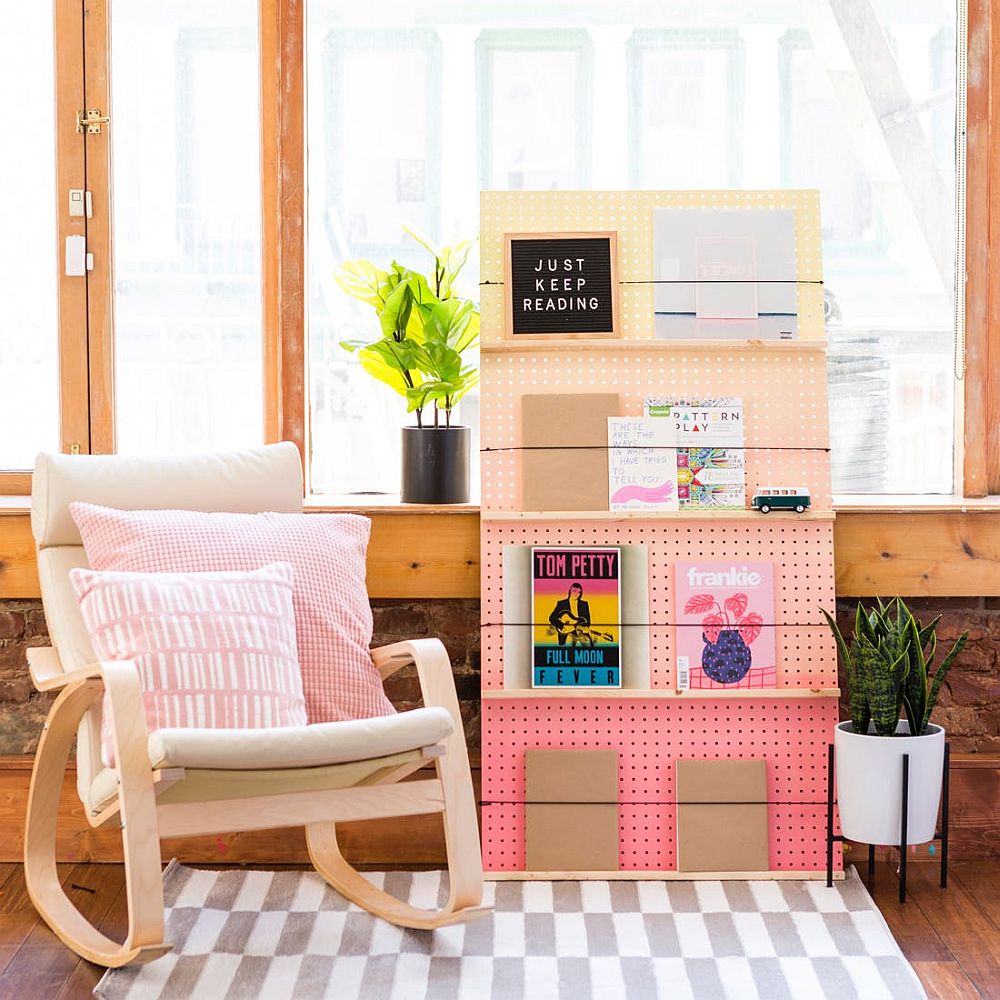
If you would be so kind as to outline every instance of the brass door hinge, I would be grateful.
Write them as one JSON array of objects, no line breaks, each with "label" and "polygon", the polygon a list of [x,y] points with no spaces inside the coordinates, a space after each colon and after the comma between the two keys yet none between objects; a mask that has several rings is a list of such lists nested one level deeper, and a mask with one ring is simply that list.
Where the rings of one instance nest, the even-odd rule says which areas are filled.
[{"label": "brass door hinge", "polygon": [[79,110],[76,115],[76,132],[79,134],[101,134],[103,124],[110,124],[110,116],[102,116],[100,108],[89,108],[91,109]]}]

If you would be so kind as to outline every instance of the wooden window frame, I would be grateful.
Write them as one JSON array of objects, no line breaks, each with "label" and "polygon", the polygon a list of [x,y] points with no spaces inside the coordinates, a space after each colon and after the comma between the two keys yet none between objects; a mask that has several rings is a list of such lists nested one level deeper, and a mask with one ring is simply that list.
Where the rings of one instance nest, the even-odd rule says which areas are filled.
[{"label": "wooden window frame", "polygon": [[1000,494],[1000,307],[1000,209],[993,203],[1000,188],[1000,118],[994,122],[994,110],[1000,117],[1000,0],[968,0],[967,155],[966,194],[965,376],[963,390],[963,494],[973,498]]}]

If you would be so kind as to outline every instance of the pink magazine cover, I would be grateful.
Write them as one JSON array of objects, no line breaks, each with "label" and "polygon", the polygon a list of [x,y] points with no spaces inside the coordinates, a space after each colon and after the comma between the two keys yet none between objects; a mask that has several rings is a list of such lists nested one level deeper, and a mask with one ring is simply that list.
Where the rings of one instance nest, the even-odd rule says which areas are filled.
[{"label": "pink magazine cover", "polygon": [[776,661],[773,563],[769,562],[725,561],[698,561],[675,563],[676,638],[677,664],[676,684],[679,689],[746,688],[776,688]]}]

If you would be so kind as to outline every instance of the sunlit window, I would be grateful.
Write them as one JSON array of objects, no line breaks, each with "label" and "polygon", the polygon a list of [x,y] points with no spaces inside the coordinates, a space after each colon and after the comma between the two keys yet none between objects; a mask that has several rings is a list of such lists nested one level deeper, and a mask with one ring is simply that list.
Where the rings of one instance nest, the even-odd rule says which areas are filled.
[{"label": "sunlit window", "polygon": [[[951,492],[953,484],[955,179],[955,9],[932,0],[873,0],[871,19],[836,18],[836,7],[784,3],[659,5],[627,1],[601,10],[560,1],[521,6],[422,2],[380,8],[377,27],[363,7],[313,0],[308,12],[309,278],[313,484],[322,491],[397,491],[399,425],[407,420],[399,399],[364,375],[338,342],[374,329],[371,311],[340,294],[333,279],[337,267],[353,257],[426,266],[422,251],[402,236],[401,222],[425,230],[435,241],[455,241],[476,233],[479,189],[665,188],[818,188],[821,194],[835,490],[842,492]],[[471,261],[464,292],[473,294],[478,268]],[[475,424],[475,399],[468,400],[461,419]]]}]

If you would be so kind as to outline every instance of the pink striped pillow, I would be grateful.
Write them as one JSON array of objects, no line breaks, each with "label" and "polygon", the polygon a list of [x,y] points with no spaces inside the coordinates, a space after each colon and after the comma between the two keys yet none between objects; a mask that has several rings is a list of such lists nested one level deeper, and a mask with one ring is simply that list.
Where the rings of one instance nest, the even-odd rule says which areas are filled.
[{"label": "pink striped pillow", "polygon": [[[139,672],[149,731],[166,728],[263,728],[306,725],[307,719],[297,656],[291,564],[276,563],[251,572],[183,573],[103,572],[76,568],[68,574],[97,656],[103,660],[133,660]],[[107,767],[115,766],[108,704],[106,699],[102,732],[102,757]]]},{"label": "pink striped pillow", "polygon": [[370,520],[351,514],[211,513],[170,510],[122,511],[74,501],[69,507],[82,537],[89,561],[93,569],[147,572],[194,572],[254,569],[271,562],[288,561],[294,568],[293,598],[300,666],[309,722],[314,723],[367,718],[395,713],[369,653],[373,626],[365,579]]}]

